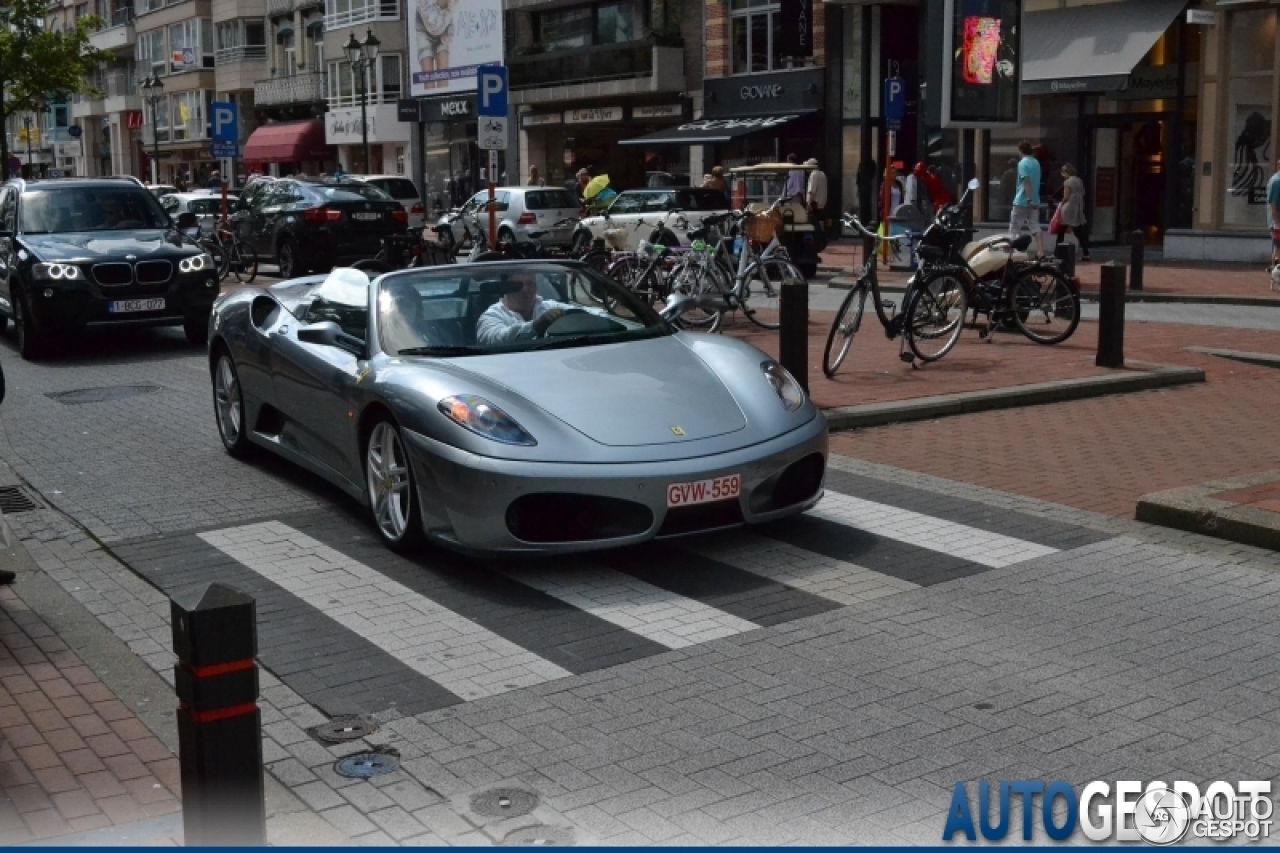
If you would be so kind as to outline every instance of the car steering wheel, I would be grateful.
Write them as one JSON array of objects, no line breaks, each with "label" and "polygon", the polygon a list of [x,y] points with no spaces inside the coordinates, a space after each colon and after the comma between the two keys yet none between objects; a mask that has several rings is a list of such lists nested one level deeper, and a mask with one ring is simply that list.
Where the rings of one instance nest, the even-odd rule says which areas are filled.
[{"label": "car steering wheel", "polygon": [[535,333],[535,338],[543,338],[548,336],[551,329],[561,322],[564,318],[574,314],[586,313],[584,309],[580,308],[572,308],[568,309],[564,309],[562,314],[552,322],[540,333]]}]

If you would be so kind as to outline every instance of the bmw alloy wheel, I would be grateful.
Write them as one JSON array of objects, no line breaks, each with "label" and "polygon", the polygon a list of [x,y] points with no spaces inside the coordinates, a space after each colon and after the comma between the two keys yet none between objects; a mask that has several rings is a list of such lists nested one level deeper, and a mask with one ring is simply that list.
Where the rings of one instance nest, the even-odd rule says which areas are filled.
[{"label": "bmw alloy wheel", "polygon": [[412,533],[411,523],[413,518],[412,494],[409,464],[397,427],[389,421],[381,421],[373,429],[367,444],[366,463],[369,499],[376,524],[388,542],[399,543]]}]

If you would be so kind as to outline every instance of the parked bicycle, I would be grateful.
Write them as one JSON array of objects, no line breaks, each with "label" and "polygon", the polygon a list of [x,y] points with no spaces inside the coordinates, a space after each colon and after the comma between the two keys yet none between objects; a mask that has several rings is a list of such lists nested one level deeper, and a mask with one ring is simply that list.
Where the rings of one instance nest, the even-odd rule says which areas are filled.
[{"label": "parked bicycle", "polygon": [[214,257],[220,281],[225,280],[228,274],[234,273],[237,281],[246,284],[252,283],[258,272],[258,257],[252,246],[223,220],[216,225],[212,232],[200,238],[200,243]]},{"label": "parked bicycle", "polygon": [[[896,312],[896,303],[882,298],[876,269],[878,252],[877,247],[879,243],[899,244],[905,235],[885,237],[866,227],[852,214],[842,215],[842,224],[863,236],[864,263],[856,281],[845,297],[837,311],[828,336],[824,352],[823,371],[828,378],[833,378],[850,351],[854,337],[860,328],[868,296],[872,298],[872,304],[888,340],[903,337],[899,355],[903,361],[914,364],[914,356],[902,334],[904,315]],[[906,296],[911,295],[910,284]]]}]

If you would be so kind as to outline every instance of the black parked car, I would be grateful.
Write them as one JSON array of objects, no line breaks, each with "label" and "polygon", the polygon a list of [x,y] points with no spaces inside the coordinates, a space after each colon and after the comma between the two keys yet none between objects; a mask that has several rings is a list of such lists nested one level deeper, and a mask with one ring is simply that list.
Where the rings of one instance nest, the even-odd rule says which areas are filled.
[{"label": "black parked car", "polygon": [[313,271],[327,271],[335,265],[372,258],[380,251],[383,238],[404,232],[408,216],[401,204],[376,187],[358,182],[315,183],[292,179],[273,181],[237,207],[232,219],[241,237],[249,241],[262,261],[278,263],[282,278],[291,278]]},{"label": "black parked car", "polygon": [[45,352],[58,335],[90,327],[182,325],[189,341],[201,345],[207,340],[210,309],[220,290],[211,257],[180,233],[176,224],[142,183],[130,177],[44,181],[9,180],[0,190],[0,331],[13,319],[20,354],[28,360]]}]

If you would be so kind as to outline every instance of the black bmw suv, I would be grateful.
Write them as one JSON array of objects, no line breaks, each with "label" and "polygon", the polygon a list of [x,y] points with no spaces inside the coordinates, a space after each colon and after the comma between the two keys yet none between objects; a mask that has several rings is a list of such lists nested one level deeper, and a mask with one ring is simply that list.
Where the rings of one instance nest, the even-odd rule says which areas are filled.
[{"label": "black bmw suv", "polygon": [[0,190],[0,330],[13,320],[20,354],[28,360],[46,353],[58,336],[90,327],[121,326],[182,326],[191,343],[201,344],[207,341],[209,312],[220,290],[212,259],[180,231],[152,194],[135,178],[9,180]]}]

